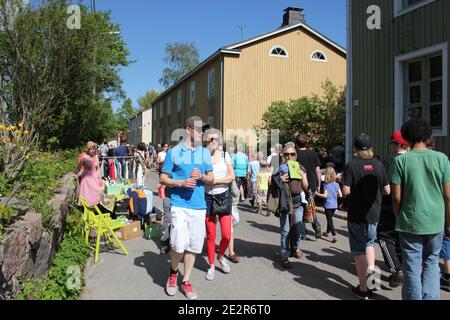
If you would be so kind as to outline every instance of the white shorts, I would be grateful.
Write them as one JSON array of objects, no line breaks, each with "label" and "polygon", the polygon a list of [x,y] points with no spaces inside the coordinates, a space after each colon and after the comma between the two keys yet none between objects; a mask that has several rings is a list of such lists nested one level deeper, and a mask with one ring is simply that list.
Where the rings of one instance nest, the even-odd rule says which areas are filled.
[{"label": "white shorts", "polygon": [[171,246],[176,253],[183,253],[186,251],[198,254],[202,252],[206,231],[206,225],[205,221],[206,217],[206,210],[195,210],[176,207],[171,207],[171,217],[172,227],[170,237]]}]

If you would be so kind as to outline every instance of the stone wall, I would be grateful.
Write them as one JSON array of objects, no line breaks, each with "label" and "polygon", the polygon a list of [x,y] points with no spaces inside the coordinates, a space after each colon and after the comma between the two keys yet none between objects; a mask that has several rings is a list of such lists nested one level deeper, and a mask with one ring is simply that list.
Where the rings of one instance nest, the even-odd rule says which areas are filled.
[{"label": "stone wall", "polygon": [[14,299],[20,292],[19,279],[31,279],[38,276],[42,276],[46,274],[53,260],[54,255],[58,250],[64,234],[66,218],[74,201],[76,186],[71,175],[67,175],[62,178],[62,187],[55,191],[55,195],[49,202],[55,209],[55,214],[52,220],[52,227],[50,232],[45,231],[43,227],[41,215],[34,212],[29,211],[5,230],[3,245],[0,244],[0,299]]}]

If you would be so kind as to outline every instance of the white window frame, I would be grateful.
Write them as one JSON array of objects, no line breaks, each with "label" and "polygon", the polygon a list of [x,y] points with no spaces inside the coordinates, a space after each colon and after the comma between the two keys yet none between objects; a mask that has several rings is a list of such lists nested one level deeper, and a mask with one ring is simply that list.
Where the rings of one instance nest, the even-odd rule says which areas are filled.
[{"label": "white window frame", "polygon": [[435,54],[442,54],[442,79],[443,87],[442,110],[442,130],[434,130],[433,135],[437,137],[446,137],[448,134],[448,41],[437,45],[422,49],[399,56],[395,57],[395,87],[394,91],[395,97],[395,129],[399,130],[404,122],[404,79],[405,63],[415,59]]},{"label": "white window frame", "polygon": [[196,85],[195,80],[194,80],[190,82],[190,106],[194,106],[195,102],[195,95]]},{"label": "white window frame", "polygon": [[[315,50],[311,53],[310,58],[310,60],[313,61],[317,62],[321,62],[325,63],[329,61],[328,60],[326,53],[321,50]],[[317,53],[319,53],[323,55],[325,59],[326,60],[316,59],[318,58],[313,58],[313,56]]]},{"label": "white window frame", "polygon": [[164,118],[163,117],[163,113],[164,105],[162,100],[160,103],[160,119]]},{"label": "white window frame", "polygon": [[394,5],[394,17],[397,17],[417,9],[418,8],[422,7],[434,2],[436,0],[425,0],[410,6],[406,8],[403,8],[403,0],[395,0],[393,1]]},{"label": "white window frame", "polygon": [[[289,58],[289,55],[288,50],[284,47],[280,45],[275,45],[277,46],[273,46],[269,51],[269,55],[270,57],[285,58],[285,59]],[[279,55],[273,54],[272,53],[273,50],[277,48],[279,48],[283,50],[286,54],[286,56]]]},{"label": "white window frame", "polygon": [[213,68],[208,71],[208,98],[212,98],[215,97],[215,69]]},{"label": "white window frame", "polygon": [[177,111],[178,113],[182,111],[182,93],[180,88],[177,93]]},{"label": "white window frame", "polygon": [[169,116],[171,113],[171,101],[172,103],[171,98],[171,97],[170,95],[167,99],[167,115]]}]

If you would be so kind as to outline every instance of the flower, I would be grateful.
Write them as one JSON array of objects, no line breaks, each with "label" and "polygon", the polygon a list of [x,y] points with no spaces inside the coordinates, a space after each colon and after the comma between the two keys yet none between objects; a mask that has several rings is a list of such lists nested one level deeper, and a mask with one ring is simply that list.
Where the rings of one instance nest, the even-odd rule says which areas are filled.
[{"label": "flower", "polygon": [[26,129],[23,133],[24,135],[28,135],[29,133],[28,129],[27,131]]},{"label": "flower", "polygon": [[19,129],[20,128],[23,128],[23,122],[22,122],[18,124]]},{"label": "flower", "polygon": [[5,128],[5,126],[0,124],[0,130],[4,130]]},{"label": "flower", "polygon": [[22,134],[21,133],[21,130],[17,130],[14,132],[18,135]]}]

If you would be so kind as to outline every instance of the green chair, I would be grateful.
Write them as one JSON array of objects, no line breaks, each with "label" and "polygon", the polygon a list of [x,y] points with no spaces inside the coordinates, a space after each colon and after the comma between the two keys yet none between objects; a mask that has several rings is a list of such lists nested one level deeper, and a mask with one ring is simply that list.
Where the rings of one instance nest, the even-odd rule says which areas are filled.
[{"label": "green chair", "polygon": [[114,244],[109,234],[111,234],[114,239],[125,254],[128,256],[128,252],[121,242],[115,234],[114,230],[119,229],[125,225],[117,222],[111,218],[109,214],[102,213],[98,207],[99,206],[89,206],[86,200],[80,197],[80,200],[83,206],[84,210],[83,214],[84,228],[84,233],[85,241],[88,245],[89,241],[89,235],[91,230],[96,230],[96,244],[95,248],[90,247],[95,251],[95,255],[94,262],[97,264],[100,245],[100,241],[101,235],[104,235],[112,247],[117,248]]}]

